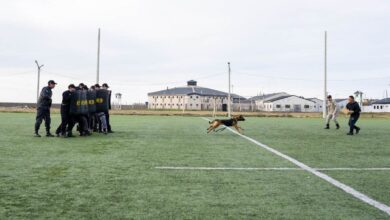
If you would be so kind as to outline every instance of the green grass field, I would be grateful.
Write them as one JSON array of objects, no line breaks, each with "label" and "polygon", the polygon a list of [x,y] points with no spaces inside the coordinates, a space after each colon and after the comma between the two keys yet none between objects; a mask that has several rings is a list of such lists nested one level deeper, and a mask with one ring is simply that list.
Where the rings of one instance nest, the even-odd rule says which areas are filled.
[{"label": "green grass field", "polygon": [[[90,137],[62,138],[33,138],[34,114],[22,113],[0,113],[0,219],[390,219],[389,215],[357,199],[316,176],[302,170],[167,170],[155,168],[160,166],[183,167],[269,168],[286,167],[297,168],[293,164],[227,130],[206,135],[207,122],[199,117],[127,116],[112,116],[112,125],[116,133],[108,135],[96,134]],[[240,125],[247,130],[244,134],[302,162],[314,168],[390,168],[390,119],[361,119],[362,134],[355,136],[346,136],[346,119],[341,119],[342,130],[324,130],[322,119],[274,118],[249,118]],[[369,170],[335,170],[323,172],[386,205],[390,205],[390,170],[373,171]],[[53,128],[59,124],[59,115],[53,115]]]}]

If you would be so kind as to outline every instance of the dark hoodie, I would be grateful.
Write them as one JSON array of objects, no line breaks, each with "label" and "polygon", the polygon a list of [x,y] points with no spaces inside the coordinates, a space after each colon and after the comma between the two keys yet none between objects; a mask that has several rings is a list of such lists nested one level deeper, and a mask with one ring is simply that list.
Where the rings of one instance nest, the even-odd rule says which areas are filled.
[{"label": "dark hoodie", "polygon": [[348,110],[353,111],[353,114],[352,112],[351,117],[359,117],[360,115],[361,110],[359,104],[355,101],[352,103],[348,103],[346,106],[346,107]]}]

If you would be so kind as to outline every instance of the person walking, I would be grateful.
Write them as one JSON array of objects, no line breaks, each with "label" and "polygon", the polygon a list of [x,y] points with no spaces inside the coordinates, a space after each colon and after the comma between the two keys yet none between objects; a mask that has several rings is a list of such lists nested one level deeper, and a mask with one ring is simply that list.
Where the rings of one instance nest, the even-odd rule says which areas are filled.
[{"label": "person walking", "polygon": [[327,97],[327,110],[326,125],[325,129],[330,129],[330,122],[331,120],[334,121],[335,125],[336,125],[336,129],[339,129],[340,127],[339,123],[338,123],[337,119],[340,109],[335,100],[333,100],[331,95],[330,95],[328,96]]},{"label": "person walking", "polygon": [[37,104],[37,112],[35,126],[35,137],[42,137],[39,133],[40,125],[41,125],[43,120],[45,121],[46,133],[46,137],[55,137],[50,132],[51,119],[50,114],[50,110],[52,103],[52,89],[54,89],[57,83],[53,80],[49,80],[48,82],[48,86],[44,87],[41,91]]},{"label": "person walking", "polygon": [[359,105],[355,100],[353,96],[349,96],[348,103],[345,107],[349,110],[348,114],[350,115],[349,124],[350,129],[348,134],[346,135],[354,135],[354,130],[356,130],[356,134],[358,134],[360,132],[361,128],[356,126],[356,124],[360,116],[361,109]]}]

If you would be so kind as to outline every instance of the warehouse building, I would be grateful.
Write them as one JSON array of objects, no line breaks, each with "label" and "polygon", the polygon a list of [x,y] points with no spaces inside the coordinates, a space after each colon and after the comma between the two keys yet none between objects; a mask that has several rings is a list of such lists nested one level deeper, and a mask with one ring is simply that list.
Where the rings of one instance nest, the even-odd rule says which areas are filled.
[{"label": "warehouse building", "polygon": [[265,94],[253,97],[248,100],[254,101],[256,110],[258,111],[277,112],[318,112],[322,111],[322,104],[323,106],[322,100],[315,98],[307,99],[303,97],[293,95],[283,92],[279,92],[277,93]]},{"label": "warehouse building", "polygon": [[317,112],[316,103],[310,100],[308,100],[302,97],[300,97],[293,95],[287,95],[283,96],[280,96],[275,98],[269,99],[263,103],[265,108],[264,107],[264,111],[277,112]]},{"label": "warehouse building", "polygon": [[[148,109],[170,109],[193,110],[213,110],[215,105],[216,111],[226,111],[228,102],[228,93],[208,88],[198,86],[196,81],[192,80],[187,82],[187,86],[181,87],[177,87],[169,89],[148,93]],[[230,104],[246,100],[245,98],[232,93],[231,98]]]},{"label": "warehouse building", "polygon": [[364,107],[363,111],[366,112],[372,112],[377,113],[386,112],[390,112],[390,98],[386,98],[384,99],[378,100],[373,102],[369,105],[365,106]]}]

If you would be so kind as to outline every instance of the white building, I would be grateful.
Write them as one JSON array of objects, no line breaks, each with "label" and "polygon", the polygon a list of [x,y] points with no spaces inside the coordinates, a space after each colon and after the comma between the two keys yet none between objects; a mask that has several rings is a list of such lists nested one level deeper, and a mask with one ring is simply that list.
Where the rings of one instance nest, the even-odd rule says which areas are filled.
[{"label": "white building", "polygon": [[348,103],[348,99],[335,99],[335,100],[337,104],[340,108],[341,109],[345,108]]},{"label": "white building", "polygon": [[316,98],[308,98],[308,100],[313,101],[316,105],[314,107],[316,112],[322,112],[323,110],[323,100]]},{"label": "white building", "polygon": [[277,112],[316,112],[317,110],[316,103],[310,100],[308,100],[304,98],[292,95],[284,95],[286,96],[281,96],[271,99],[269,99],[263,103],[264,105],[264,111]]},{"label": "white building", "polygon": [[261,95],[252,97],[247,100],[251,100],[249,101],[254,102],[255,108],[256,110],[261,111],[266,111],[265,105],[264,103],[269,100],[272,99],[288,95],[288,94],[284,92],[280,92],[278,93],[265,94]]},{"label": "white building", "polygon": [[[185,87],[177,87],[169,89],[148,93],[148,109],[173,109],[196,110],[214,110],[214,105],[217,111],[227,111],[228,93],[216,90],[198,86],[196,81],[190,80]],[[237,103],[236,100],[240,100],[244,101],[246,99],[235,94],[231,94],[231,104],[233,109],[233,102]]]},{"label": "white building", "polygon": [[390,112],[390,98],[387,98],[373,102],[371,105],[367,106],[364,106],[364,112],[372,112],[377,113],[386,112]]}]

